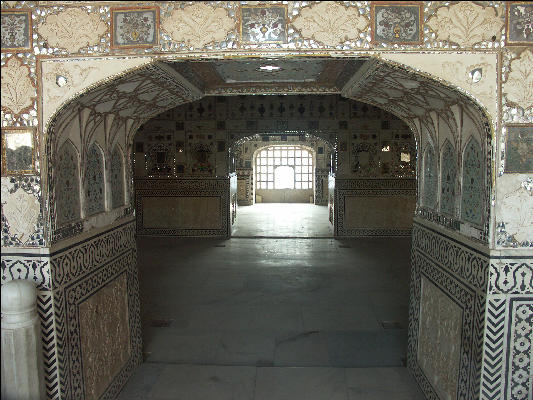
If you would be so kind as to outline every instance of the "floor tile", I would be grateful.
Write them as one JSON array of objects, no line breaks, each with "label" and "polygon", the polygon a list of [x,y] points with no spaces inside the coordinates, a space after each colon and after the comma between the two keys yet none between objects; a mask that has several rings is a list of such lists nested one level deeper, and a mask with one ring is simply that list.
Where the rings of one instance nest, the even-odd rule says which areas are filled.
[{"label": "floor tile", "polygon": [[309,367],[305,368],[291,367],[274,367],[272,368],[257,368],[257,374],[255,398],[257,400],[347,400],[347,391],[345,383],[344,369],[330,368],[315,368]]},{"label": "floor tile", "polygon": [[254,367],[226,366],[171,365],[167,365],[162,372],[149,395],[151,400],[253,400],[256,371]]}]

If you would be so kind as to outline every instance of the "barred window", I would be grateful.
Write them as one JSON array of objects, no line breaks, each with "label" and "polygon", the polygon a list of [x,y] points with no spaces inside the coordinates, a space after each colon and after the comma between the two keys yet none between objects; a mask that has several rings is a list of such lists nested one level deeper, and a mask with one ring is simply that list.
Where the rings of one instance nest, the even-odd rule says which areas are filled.
[{"label": "barred window", "polygon": [[299,146],[270,146],[262,150],[257,154],[255,167],[256,189],[313,189],[313,157],[311,152]]}]

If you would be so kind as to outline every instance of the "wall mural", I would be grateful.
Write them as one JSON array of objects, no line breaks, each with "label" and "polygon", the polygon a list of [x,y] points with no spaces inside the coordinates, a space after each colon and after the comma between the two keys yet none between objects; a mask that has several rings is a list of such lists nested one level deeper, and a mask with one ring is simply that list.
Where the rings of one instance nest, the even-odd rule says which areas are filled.
[{"label": "wall mural", "polygon": [[[477,150],[460,151],[470,139],[457,132],[456,151],[457,192],[463,194],[454,218],[445,211],[452,208],[444,193],[450,193],[452,180],[440,188],[440,210],[416,210],[420,223],[413,236],[413,280],[410,316],[409,365],[429,399],[439,398],[429,380],[447,377],[434,366],[422,370],[416,359],[421,279],[427,280],[473,318],[462,322],[461,335],[466,339],[456,371],[458,397],[484,400],[500,398],[525,399],[531,395],[531,361],[525,347],[531,340],[531,332],[522,328],[531,324],[531,257],[525,254],[533,242],[528,226],[515,221],[516,210],[531,199],[531,169],[523,155],[530,146],[528,125],[533,124],[532,84],[533,54],[529,47],[533,42],[529,22],[533,11],[528,2],[427,2],[417,15],[416,7],[385,8],[387,4],[289,2],[268,7],[230,2],[211,4],[152,3],[147,9],[111,10],[108,4],[38,3],[2,2],[2,91],[1,128],[35,128],[36,161],[31,175],[2,176],[2,246],[23,248],[30,254],[90,228],[95,219],[76,221],[80,213],[75,204],[61,205],[60,192],[71,195],[81,186],[78,175],[85,176],[86,160],[80,156],[78,173],[62,177],[61,153],[56,146],[72,133],[73,146],[83,151],[76,135],[91,144],[93,122],[79,127],[66,121],[68,114],[85,123],[85,115],[114,112],[119,126],[128,183],[130,136],[148,119],[176,106],[200,98],[203,94],[286,93],[338,93],[396,113],[409,122],[413,131],[430,120],[429,112],[440,114],[454,107],[455,119],[464,112],[483,116],[476,124]],[[115,282],[123,270],[128,270],[128,298],[131,338],[141,337],[134,304],[138,301],[134,257],[119,257],[121,262],[105,263],[125,250],[135,248],[131,240],[122,248],[115,239],[102,242],[80,243],[80,247],[110,248],[108,252],[86,260],[66,250],[67,258],[55,254],[52,265],[38,257],[18,257],[2,252],[2,279],[39,279],[48,274],[66,286],[41,292],[38,297],[48,398],[76,398],[100,391],[98,382],[110,383],[104,396],[114,397],[140,360],[133,355],[116,376],[86,378],[96,384],[85,387],[76,330],[78,321],[67,316],[75,315],[82,302],[75,291],[91,296]],[[177,159],[181,148],[185,153],[190,129],[193,136],[206,129],[211,131],[213,170],[228,173],[217,152],[253,131],[313,131],[338,146],[340,174],[349,172],[366,157],[357,148],[355,159],[351,140],[337,141],[337,133],[345,130],[346,116],[337,113],[338,125],[325,120],[330,113],[329,104],[300,104],[292,108],[271,96],[260,108],[251,109],[245,100],[210,125],[208,119],[187,121],[171,143]],[[210,84],[198,77],[188,80],[168,62],[155,64],[121,78],[123,71],[149,63],[155,55],[162,58],[235,55],[237,51],[243,56],[284,55],[359,55],[368,60],[376,56],[392,61],[395,67],[382,66],[365,75],[359,65],[343,68],[330,65],[328,72],[312,84],[246,84],[241,87]],[[106,235],[121,236],[131,204],[99,214],[110,229]],[[438,141],[435,150],[435,172],[454,174]],[[63,104],[93,85],[91,92],[69,104],[54,122],[48,121]],[[459,229],[465,220],[477,227],[471,243]],[[18,218],[14,198],[32,211],[30,220]],[[206,97],[202,107],[190,111],[208,116],[214,97]],[[501,258],[472,250],[481,247],[499,250]],[[387,169],[398,175],[402,165],[410,171],[412,166],[403,161]],[[136,17],[148,12],[146,23],[132,30]],[[482,202],[477,212],[472,196],[482,188]],[[276,125],[262,126],[262,117],[277,117]],[[187,160],[176,161],[176,174],[186,170]],[[422,318],[433,315],[434,306],[422,307]],[[486,299],[482,289],[485,277],[491,281]],[[132,355],[139,354],[138,340],[132,340]],[[100,139],[113,136],[108,125]],[[441,79],[445,86],[435,85],[428,77]],[[310,118],[283,117],[301,112]],[[445,261],[456,254],[465,254],[455,262]],[[345,190],[362,190],[350,182]],[[453,393],[452,384],[438,390]],[[392,148],[393,152],[406,153],[406,148]],[[472,106],[471,99],[478,99],[480,106]],[[336,110],[349,110],[339,102]],[[431,248],[448,248],[441,254]],[[455,239],[445,236],[451,228]],[[250,32],[258,26],[261,34]],[[471,164],[475,171],[464,171]]]},{"label": "wall mural", "polygon": [[441,172],[440,209],[444,213],[451,215],[455,215],[456,193],[457,166],[456,165],[456,154],[454,149],[450,142],[446,141],[444,145],[442,153]]},{"label": "wall mural", "polygon": [[67,140],[61,147],[59,151],[58,158],[59,165],[56,189],[56,206],[57,224],[60,226],[66,223],[73,222],[81,218],[81,210],[79,182],[80,182],[79,171],[79,160],[78,153],[72,142]]}]

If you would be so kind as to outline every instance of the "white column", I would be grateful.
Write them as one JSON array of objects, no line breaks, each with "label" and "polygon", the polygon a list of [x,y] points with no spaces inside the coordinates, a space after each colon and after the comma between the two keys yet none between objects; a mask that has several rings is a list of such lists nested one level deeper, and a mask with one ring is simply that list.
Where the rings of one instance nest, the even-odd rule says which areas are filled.
[{"label": "white column", "polygon": [[14,280],[1,285],[1,310],[2,314],[1,323],[1,400],[41,400],[45,398],[43,364],[42,359],[42,348],[36,304],[37,294],[35,285],[31,281],[19,280]]}]

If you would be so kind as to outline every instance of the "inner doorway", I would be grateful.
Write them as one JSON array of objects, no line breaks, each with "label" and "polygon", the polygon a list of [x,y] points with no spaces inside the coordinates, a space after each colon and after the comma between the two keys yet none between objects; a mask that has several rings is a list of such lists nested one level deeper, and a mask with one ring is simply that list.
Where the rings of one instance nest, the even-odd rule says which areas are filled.
[{"label": "inner doorway", "polygon": [[328,178],[332,170],[331,161],[332,147],[323,139],[309,135],[286,135],[253,137],[236,146],[235,157],[237,184],[238,215],[232,233],[232,237],[268,237],[329,238],[333,236],[333,226],[328,214]]}]

